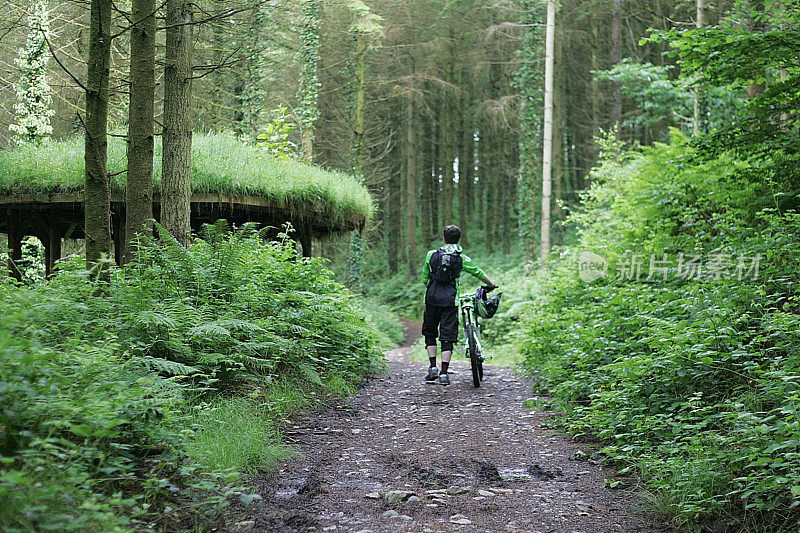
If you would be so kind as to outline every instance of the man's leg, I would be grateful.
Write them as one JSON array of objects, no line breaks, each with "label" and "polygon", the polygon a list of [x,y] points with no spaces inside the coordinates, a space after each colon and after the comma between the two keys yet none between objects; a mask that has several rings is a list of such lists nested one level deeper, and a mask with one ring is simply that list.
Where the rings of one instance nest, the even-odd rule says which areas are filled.
[{"label": "man's leg", "polygon": [[437,352],[436,339],[434,338],[430,339],[426,337],[426,348],[429,356],[430,368],[435,368],[437,365]]},{"label": "man's leg", "polygon": [[458,330],[458,308],[454,306],[441,309],[440,320],[441,324],[440,329],[441,333],[440,337],[442,353],[442,367],[440,375],[440,383],[445,384],[449,384],[449,378],[446,377],[448,373],[449,365],[452,355],[454,342],[457,340]]},{"label": "man's leg", "polygon": [[448,372],[449,364],[452,356],[453,346],[453,341],[441,341],[442,349],[441,357],[442,359],[442,365],[441,374],[447,374]]},{"label": "man's leg", "polygon": [[425,378],[427,382],[432,383],[438,378],[438,371],[436,361],[436,343],[439,329],[438,324],[439,319],[436,307],[426,305],[423,320],[422,332],[425,339],[426,347],[429,357],[429,369]]}]

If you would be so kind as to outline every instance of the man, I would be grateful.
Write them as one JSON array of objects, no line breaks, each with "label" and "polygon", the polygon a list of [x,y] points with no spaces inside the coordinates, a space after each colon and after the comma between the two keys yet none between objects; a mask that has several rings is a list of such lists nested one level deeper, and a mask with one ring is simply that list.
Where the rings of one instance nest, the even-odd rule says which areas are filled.
[{"label": "man", "polygon": [[[453,346],[458,336],[458,310],[457,306],[459,279],[462,270],[477,278],[490,288],[496,286],[470,258],[462,253],[463,249],[458,243],[461,236],[460,227],[449,225],[443,229],[444,247],[428,251],[423,268],[422,281],[427,287],[422,331],[430,361],[430,366],[425,379],[427,383],[438,383],[442,385],[449,385],[448,368],[452,356]],[[437,336],[440,340],[442,365],[440,373],[437,367],[436,346]]]}]

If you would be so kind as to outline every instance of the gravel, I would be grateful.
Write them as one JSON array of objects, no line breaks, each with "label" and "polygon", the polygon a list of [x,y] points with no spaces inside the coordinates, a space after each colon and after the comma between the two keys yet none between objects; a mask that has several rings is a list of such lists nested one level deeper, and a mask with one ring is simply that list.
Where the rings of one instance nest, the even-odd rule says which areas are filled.
[{"label": "gravel", "polygon": [[503,532],[512,531],[548,533],[671,532],[675,530],[642,512],[639,495],[629,489],[610,489],[603,482],[616,476],[614,471],[588,461],[569,460],[591,456],[591,450],[541,426],[553,413],[531,410],[516,398],[530,399],[532,383],[505,367],[486,366],[484,386],[475,390],[472,385],[467,361],[453,358],[450,387],[426,385],[423,380],[427,364],[409,361],[409,347],[388,352],[390,373],[372,379],[346,402],[293,421],[292,443],[303,457],[286,464],[277,472],[261,475],[258,480],[262,501],[255,505],[246,529],[273,533],[330,531],[343,532]]}]

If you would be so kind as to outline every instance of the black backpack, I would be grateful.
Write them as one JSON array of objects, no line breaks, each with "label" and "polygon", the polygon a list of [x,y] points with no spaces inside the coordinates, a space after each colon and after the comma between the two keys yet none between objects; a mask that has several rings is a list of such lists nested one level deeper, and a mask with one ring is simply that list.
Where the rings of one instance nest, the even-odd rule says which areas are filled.
[{"label": "black backpack", "polygon": [[437,250],[438,256],[438,261],[432,261],[433,265],[436,269],[433,273],[432,278],[441,283],[454,283],[460,274],[463,266],[463,260],[460,253],[456,251],[451,253],[444,250],[444,248]]}]

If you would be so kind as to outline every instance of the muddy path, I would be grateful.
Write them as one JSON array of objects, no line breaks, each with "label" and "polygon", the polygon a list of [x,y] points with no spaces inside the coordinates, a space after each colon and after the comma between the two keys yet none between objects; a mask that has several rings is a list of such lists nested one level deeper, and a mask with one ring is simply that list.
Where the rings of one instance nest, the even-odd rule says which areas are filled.
[{"label": "muddy path", "polygon": [[613,471],[580,459],[582,447],[542,427],[549,413],[531,410],[522,404],[530,397],[531,383],[505,367],[487,366],[484,385],[477,390],[472,387],[467,361],[455,358],[451,370],[452,386],[427,385],[423,380],[426,365],[408,360],[410,348],[404,347],[387,353],[389,373],[371,380],[352,399],[302,419],[288,428],[287,437],[303,456],[276,472],[258,479],[263,500],[249,520],[239,523],[237,530],[280,532],[510,532],[652,532],[673,531],[637,512],[635,493],[629,488],[608,489],[603,481],[615,477]]}]

